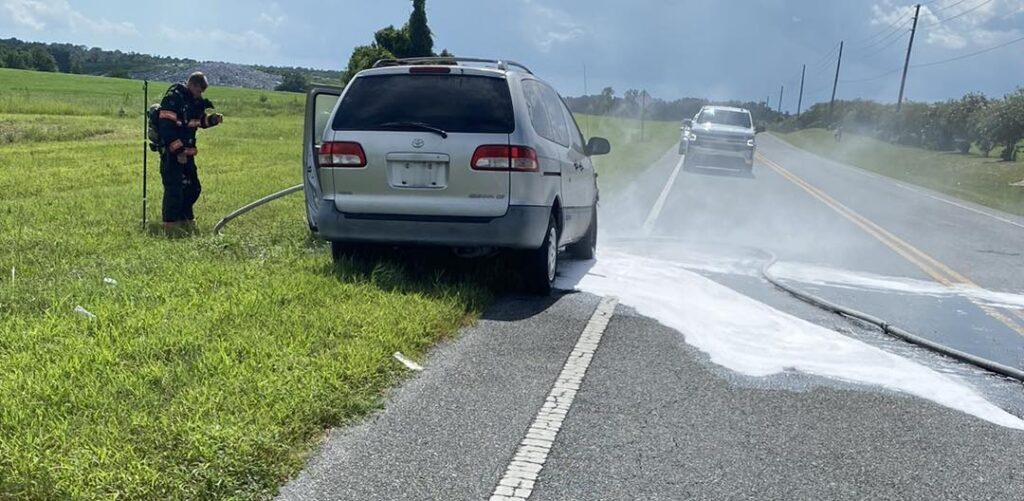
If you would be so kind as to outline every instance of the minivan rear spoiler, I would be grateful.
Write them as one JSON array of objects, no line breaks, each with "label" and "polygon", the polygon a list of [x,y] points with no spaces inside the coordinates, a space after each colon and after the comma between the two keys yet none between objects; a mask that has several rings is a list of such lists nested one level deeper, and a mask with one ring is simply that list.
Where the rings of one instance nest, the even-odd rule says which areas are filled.
[{"label": "minivan rear spoiler", "polygon": [[458,65],[458,63],[476,63],[493,64],[500,70],[506,71],[512,66],[519,68],[532,75],[534,73],[523,65],[514,61],[464,57],[439,57],[423,57],[391,59],[382,59],[378,60],[374,63],[373,68],[412,65],[439,64]]}]

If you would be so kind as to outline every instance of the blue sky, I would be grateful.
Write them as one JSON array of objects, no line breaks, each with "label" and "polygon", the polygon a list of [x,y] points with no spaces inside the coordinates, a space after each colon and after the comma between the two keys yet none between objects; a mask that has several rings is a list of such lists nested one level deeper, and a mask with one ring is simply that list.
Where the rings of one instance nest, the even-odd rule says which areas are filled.
[{"label": "blue sky", "polygon": [[[428,0],[428,14],[438,49],[447,48],[459,55],[507,58],[522,61],[568,96],[583,93],[583,64],[587,66],[590,92],[610,85],[620,94],[628,88],[645,88],[658,97],[696,96],[723,99],[763,100],[769,94],[774,107],[781,85],[786,84],[784,109],[795,109],[801,64],[808,64],[807,103],[828,99],[835,64],[828,55],[841,39],[847,40],[841,80],[863,80],[901,67],[907,39],[893,28],[909,21],[909,4],[892,0],[559,0]],[[409,0],[343,1],[209,0],[205,2],[151,2],[136,0],[0,0],[0,36],[42,41],[59,41],[148,53],[236,62],[342,68],[355,45],[367,43],[375,30],[386,25],[404,23],[411,8]],[[914,64],[938,61],[1024,37],[1024,0],[933,0],[922,7],[921,30],[915,43]],[[1000,96],[1024,84],[1023,42],[951,64],[912,69],[907,86],[908,98],[922,100],[946,99],[972,90]],[[899,72],[867,82],[840,82],[840,98],[864,97],[892,101],[897,96]]]}]

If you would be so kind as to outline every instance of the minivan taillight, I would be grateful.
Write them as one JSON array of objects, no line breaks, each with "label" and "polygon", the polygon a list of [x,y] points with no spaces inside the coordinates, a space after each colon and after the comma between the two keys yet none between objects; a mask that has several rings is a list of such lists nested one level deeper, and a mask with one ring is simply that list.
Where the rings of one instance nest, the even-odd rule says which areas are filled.
[{"label": "minivan taillight", "polygon": [[538,158],[535,149],[523,146],[489,145],[485,145],[477,148],[471,160],[471,168],[475,170],[496,171],[505,171],[534,172],[539,170]]},{"label": "minivan taillight", "polygon": [[364,167],[367,163],[364,151],[360,144],[355,142],[326,142],[321,145],[318,155],[318,165],[321,167],[340,167],[347,168]]}]

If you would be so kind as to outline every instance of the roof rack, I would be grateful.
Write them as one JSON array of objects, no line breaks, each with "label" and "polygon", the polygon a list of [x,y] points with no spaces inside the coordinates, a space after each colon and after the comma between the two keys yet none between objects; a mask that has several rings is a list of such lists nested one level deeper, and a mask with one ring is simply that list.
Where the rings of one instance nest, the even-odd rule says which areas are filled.
[{"label": "roof rack", "polygon": [[374,63],[373,68],[408,65],[435,64],[479,63],[495,64],[498,69],[507,71],[510,66],[519,68],[532,75],[532,71],[525,66],[514,61],[464,57],[450,57],[436,56],[434,57],[423,57],[392,59],[380,59]]}]

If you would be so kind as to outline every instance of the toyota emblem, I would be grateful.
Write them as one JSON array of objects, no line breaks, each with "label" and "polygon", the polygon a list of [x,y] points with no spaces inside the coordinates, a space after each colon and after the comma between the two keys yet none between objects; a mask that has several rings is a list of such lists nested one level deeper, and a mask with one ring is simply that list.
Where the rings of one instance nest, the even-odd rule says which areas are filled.
[{"label": "toyota emblem", "polygon": [[420,138],[415,138],[417,139],[413,139],[412,144],[413,147],[418,149],[423,147],[425,143],[424,144],[424,140]]}]

